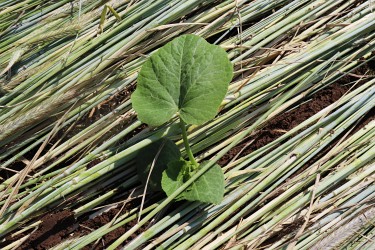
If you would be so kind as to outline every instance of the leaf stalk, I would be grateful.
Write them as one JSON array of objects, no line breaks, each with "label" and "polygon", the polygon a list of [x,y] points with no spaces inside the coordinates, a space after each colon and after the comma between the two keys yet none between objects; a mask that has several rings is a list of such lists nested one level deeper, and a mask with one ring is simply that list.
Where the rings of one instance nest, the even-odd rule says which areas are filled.
[{"label": "leaf stalk", "polygon": [[184,146],[187,154],[191,163],[193,164],[195,169],[199,166],[194,157],[192,151],[190,147],[189,142],[187,137],[186,126],[185,122],[180,118],[180,125],[182,133]]}]

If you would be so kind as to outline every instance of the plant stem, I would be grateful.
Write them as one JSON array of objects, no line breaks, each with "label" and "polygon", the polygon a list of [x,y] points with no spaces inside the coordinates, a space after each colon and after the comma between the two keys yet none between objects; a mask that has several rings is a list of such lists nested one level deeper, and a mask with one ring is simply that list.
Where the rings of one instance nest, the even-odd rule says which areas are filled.
[{"label": "plant stem", "polygon": [[187,136],[186,128],[185,125],[186,125],[184,121],[180,118],[180,125],[182,133],[185,149],[190,161],[195,167],[196,168],[198,167],[198,163],[196,161],[191,150]]}]

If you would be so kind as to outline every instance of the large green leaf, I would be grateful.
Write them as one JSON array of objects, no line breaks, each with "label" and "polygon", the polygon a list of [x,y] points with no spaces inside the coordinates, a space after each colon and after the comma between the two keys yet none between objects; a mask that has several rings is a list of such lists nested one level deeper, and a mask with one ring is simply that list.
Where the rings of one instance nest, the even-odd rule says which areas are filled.
[{"label": "large green leaf", "polygon": [[[224,192],[224,175],[220,166],[216,164],[207,171],[196,180],[196,181],[177,197],[177,200],[201,201],[200,202],[219,204],[223,200]],[[191,170],[190,163],[183,160],[175,161],[168,164],[168,168],[163,172],[162,179],[162,187],[165,193],[169,196],[186,182],[195,172],[188,172]],[[201,164],[199,168],[195,171],[204,166],[207,162]]]},{"label": "large green leaf", "polygon": [[210,44],[200,37],[195,35],[183,35],[168,43],[153,54],[150,57],[143,65],[140,71],[138,78],[137,88],[132,97],[133,108],[137,111],[139,119],[148,124],[154,126],[161,125],[170,119],[174,114],[178,113],[183,121],[189,124],[201,124],[214,118],[223,99],[224,98],[233,75],[233,67],[228,59],[225,50],[218,46]]},{"label": "large green leaf", "polygon": [[154,191],[162,191],[161,184],[162,172],[167,168],[167,164],[172,161],[176,161],[180,159],[181,155],[179,150],[177,146],[173,142],[168,139],[164,138],[153,143],[143,149],[137,154],[136,161],[138,177],[142,182],[145,186],[152,164],[153,167],[148,184],[148,188]]}]

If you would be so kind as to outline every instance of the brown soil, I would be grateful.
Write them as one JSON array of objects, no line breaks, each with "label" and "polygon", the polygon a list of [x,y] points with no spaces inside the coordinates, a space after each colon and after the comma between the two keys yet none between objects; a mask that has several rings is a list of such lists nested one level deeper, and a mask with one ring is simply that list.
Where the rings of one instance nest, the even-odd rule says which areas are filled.
[{"label": "brown soil", "polygon": [[48,249],[54,246],[56,242],[60,242],[63,238],[63,237],[71,232],[75,221],[73,214],[69,210],[64,210],[59,212],[52,214],[47,215],[42,218],[42,223],[39,229],[35,233],[31,235],[30,239],[20,249]]},{"label": "brown soil", "polygon": [[286,235],[288,235],[294,233],[293,235],[295,235],[295,234],[300,227],[305,223],[305,219],[301,217],[299,217],[299,218],[292,222],[293,223],[283,225],[282,229],[281,229],[273,234],[273,235],[264,242],[261,245],[260,249],[267,249],[267,246],[272,245],[272,243],[276,242],[280,240]]},{"label": "brown soil", "polygon": [[[64,210],[49,214],[44,216],[40,219],[42,222],[37,230],[33,233],[31,235],[28,240],[18,247],[19,250],[28,249],[49,249],[54,246],[62,240],[67,235],[72,232],[75,221],[73,214],[69,210]],[[9,244],[13,241],[22,238],[28,234],[21,234],[14,237],[8,236],[4,242],[0,243],[0,248]]]},{"label": "brown soil", "polygon": [[375,120],[375,108],[372,108],[359,122],[357,126],[353,129],[354,130],[350,133],[353,134],[361,129],[365,126],[370,122],[373,120]]},{"label": "brown soil", "polygon": [[[86,235],[95,230],[111,222],[114,218],[127,212],[132,205],[130,204],[122,210],[119,208],[114,208],[91,219],[87,218],[83,218],[79,223],[74,217],[74,214],[68,210],[64,210],[48,214],[44,216],[40,219],[42,222],[37,230],[31,234],[30,238],[16,249],[23,250],[43,250],[50,249],[55,246],[66,240]],[[86,250],[90,250],[94,249],[97,250],[106,248],[121,236],[127,231],[137,224],[137,220],[133,220],[128,223],[127,224],[116,229],[103,236],[98,242],[94,242],[82,249]],[[5,246],[27,235],[28,234],[22,234],[15,236],[7,236],[3,242],[0,242],[0,248]],[[127,239],[124,243],[128,242],[135,238],[138,234],[142,232],[147,228],[148,224],[147,224]]]},{"label": "brown soil", "polygon": [[[72,237],[75,237],[89,234],[90,232],[99,228],[109,223],[119,214],[123,214],[126,210],[121,212],[120,208],[115,208],[103,214],[92,219],[87,220],[81,223],[80,224],[78,230],[74,231]],[[137,220],[133,220],[125,225],[114,230],[103,236],[99,242],[95,242],[83,248],[85,250],[97,249],[98,250],[105,248],[114,242],[120,237],[137,224]],[[144,225],[143,227],[131,236],[124,242],[125,244],[129,242],[146,229],[148,225]]]},{"label": "brown soil", "polygon": [[[313,115],[336,101],[350,88],[339,84],[333,84],[313,95],[310,101],[302,104],[298,107],[286,113],[278,115],[274,118],[254,136],[248,138],[239,145],[230,150],[227,154],[222,157],[218,164],[222,166],[227,164],[234,157],[245,147],[247,148],[241,152],[240,157],[248,154],[266,145],[281,136],[286,132],[298,125]],[[255,140],[249,145],[248,145],[251,140]]]}]

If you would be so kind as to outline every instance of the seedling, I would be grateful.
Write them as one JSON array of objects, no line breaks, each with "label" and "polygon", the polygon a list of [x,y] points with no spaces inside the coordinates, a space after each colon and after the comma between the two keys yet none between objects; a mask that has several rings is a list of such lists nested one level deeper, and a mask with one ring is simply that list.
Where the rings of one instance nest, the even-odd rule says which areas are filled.
[{"label": "seedling", "polygon": [[[137,162],[140,179],[145,183],[149,176],[149,187],[154,190],[163,189],[166,194],[170,195],[199,170],[205,163],[198,164],[193,155],[187,136],[186,125],[191,124],[200,125],[214,118],[218,111],[219,107],[227,92],[228,87],[233,75],[233,67],[227,56],[226,52],[221,47],[210,44],[198,36],[194,35],[183,35],[170,42],[151,55],[141,68],[138,78],[137,88],[132,97],[133,108],[137,111],[139,120],[153,126],[158,126],[168,121],[176,114],[179,118],[179,122],[186,153],[189,160],[183,159],[176,145],[168,139],[161,140],[143,150],[139,155]],[[187,189],[176,198],[180,200],[198,201],[217,204],[222,201],[224,193],[224,177],[221,167],[216,164],[201,176]]]}]

